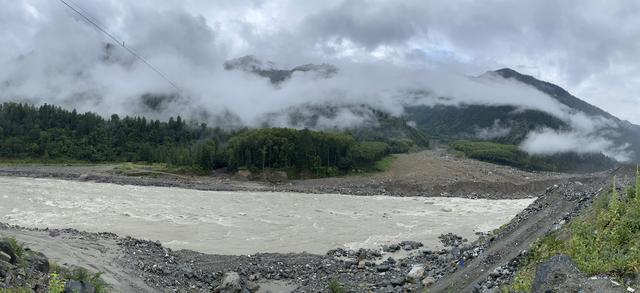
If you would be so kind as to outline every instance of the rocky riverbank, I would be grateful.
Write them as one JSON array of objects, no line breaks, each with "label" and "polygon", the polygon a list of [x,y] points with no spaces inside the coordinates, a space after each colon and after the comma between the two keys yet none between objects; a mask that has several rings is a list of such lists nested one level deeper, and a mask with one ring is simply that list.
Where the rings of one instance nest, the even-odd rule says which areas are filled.
[{"label": "rocky riverbank", "polygon": [[[457,279],[462,289],[468,281],[454,277],[471,269],[476,273],[499,271],[499,278],[509,279],[517,265],[495,269],[519,247],[512,243],[529,244],[558,222],[553,220],[555,214],[562,215],[575,210],[575,205],[598,193],[607,179],[591,181],[572,181],[548,187],[533,204],[517,215],[509,224],[490,235],[479,235],[476,241],[468,241],[452,234],[444,234],[439,237],[445,249],[434,251],[426,249],[418,242],[407,241],[374,249],[363,249],[354,251],[335,249],[323,254],[298,253],[294,254],[263,253],[238,256],[205,254],[188,250],[173,250],[163,246],[160,242],[124,237],[109,233],[90,233],[69,229],[62,230],[30,229],[6,225],[0,225],[0,234],[14,237],[47,253],[53,253],[52,258],[60,262],[93,268],[104,273],[103,277],[112,283],[117,290],[129,292],[163,291],[190,292],[238,292],[256,292],[260,290],[307,292],[327,292],[331,286],[340,286],[351,292],[418,292],[427,287],[434,288]],[[480,281],[470,281],[482,287],[487,284]],[[518,231],[535,231],[530,236]]]},{"label": "rocky riverbank", "polygon": [[[77,247],[91,242],[90,246],[101,245],[101,262],[86,265],[103,272],[106,280],[116,279],[121,275],[127,275],[129,279],[120,279],[113,285],[115,290],[133,290],[144,292],[138,285],[140,281],[157,291],[192,292],[239,292],[258,292],[259,288],[266,289],[302,292],[325,292],[333,282],[352,292],[395,292],[416,291],[426,287],[461,267],[468,261],[483,253],[484,246],[492,239],[482,234],[477,241],[471,242],[452,234],[442,235],[441,239],[446,248],[438,251],[425,250],[420,242],[407,241],[373,250],[365,249],[354,251],[335,249],[323,255],[309,254],[260,254],[240,256],[209,255],[187,250],[174,251],[163,246],[158,242],[118,236],[110,233],[90,233],[69,229],[60,230],[30,229],[2,224],[0,228],[0,234],[15,237],[19,240],[25,240],[28,248],[37,237],[39,247],[44,247],[53,242],[73,243]],[[77,263],[78,259],[64,259],[68,257],[84,258],[84,251],[68,251],[67,256],[53,254],[57,262],[64,263]],[[100,263],[109,263],[110,267],[101,267]],[[41,289],[43,283],[34,285]],[[46,271],[41,277],[46,279]],[[113,243],[108,246],[101,243]]]},{"label": "rocky riverbank", "polygon": [[389,168],[384,172],[329,178],[298,180],[250,181],[247,176],[216,171],[209,176],[185,176],[147,169],[143,166],[123,171],[120,165],[78,165],[74,166],[56,165],[12,165],[0,166],[0,176],[11,176],[41,178],[51,178],[131,185],[173,187],[203,190],[228,191],[262,191],[293,192],[323,194],[331,193],[357,195],[422,196],[433,197],[450,197],[500,199],[530,198],[535,193],[543,192],[547,187],[570,179],[581,180],[593,177],[593,174],[580,175],[543,172],[528,172],[505,166],[501,166],[453,156],[443,150],[428,150],[415,153],[398,155]]},{"label": "rocky riverbank", "polygon": [[[627,176],[627,169],[608,172],[584,176],[553,179],[562,182],[548,185],[540,191],[520,191],[525,195],[539,198],[502,228],[489,235],[479,235],[476,241],[467,241],[455,235],[446,234],[439,237],[446,248],[435,251],[425,249],[420,243],[407,241],[374,249],[353,250],[335,249],[323,254],[297,253],[293,254],[263,253],[238,256],[205,254],[188,250],[171,250],[158,242],[119,236],[111,233],[90,233],[69,229],[62,230],[30,229],[0,224],[0,236],[11,236],[60,263],[92,268],[94,272],[103,272],[103,278],[116,290],[124,292],[162,292],[166,290],[180,292],[279,292],[324,292],[340,287],[352,292],[417,292],[428,287],[431,292],[447,292],[490,291],[512,278],[525,249],[538,238],[573,217],[609,184],[612,175]],[[79,175],[76,180],[100,180],[89,176]],[[254,188],[262,183],[244,182]],[[153,176],[141,180],[156,180]]]}]

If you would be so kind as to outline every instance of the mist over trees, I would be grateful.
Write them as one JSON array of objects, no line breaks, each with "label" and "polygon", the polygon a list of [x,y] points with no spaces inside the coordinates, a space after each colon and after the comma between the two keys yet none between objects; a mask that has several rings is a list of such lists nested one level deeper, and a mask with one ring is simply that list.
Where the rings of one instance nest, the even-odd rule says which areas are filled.
[{"label": "mist over trees", "polygon": [[55,160],[74,160],[90,162],[140,162],[159,163],[192,168],[199,171],[206,171],[226,167],[232,170],[244,168],[257,172],[267,169],[287,170],[299,173],[308,171],[317,176],[329,176],[347,172],[355,168],[367,168],[392,152],[407,152],[414,144],[411,140],[365,141],[356,141],[349,133],[334,133],[278,128],[232,131],[209,127],[205,124],[188,123],[178,116],[165,122],[138,117],[120,117],[114,114],[107,120],[94,113],[81,113],[46,104],[39,107],[26,104],[6,103],[0,105],[0,158]]}]

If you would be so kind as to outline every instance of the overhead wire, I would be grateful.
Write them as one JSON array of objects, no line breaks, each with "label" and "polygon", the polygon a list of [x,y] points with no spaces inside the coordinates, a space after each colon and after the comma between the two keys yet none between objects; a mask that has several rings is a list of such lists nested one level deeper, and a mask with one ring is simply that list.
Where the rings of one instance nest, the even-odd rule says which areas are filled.
[{"label": "overhead wire", "polygon": [[[70,0],[58,0],[63,4],[82,17],[86,21],[111,39],[117,44],[121,47],[128,51],[131,55],[138,59],[162,78],[167,82],[174,88],[179,92],[182,90],[169,77],[131,48],[125,45],[124,41],[123,41],[114,34],[108,31],[101,26],[95,18],[94,18],[77,4]],[[69,4],[73,3],[74,5]]]}]

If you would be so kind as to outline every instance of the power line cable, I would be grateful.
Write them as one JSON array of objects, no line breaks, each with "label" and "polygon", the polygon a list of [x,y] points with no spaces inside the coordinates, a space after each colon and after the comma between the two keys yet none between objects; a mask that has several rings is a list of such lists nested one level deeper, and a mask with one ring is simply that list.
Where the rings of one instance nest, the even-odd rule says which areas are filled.
[{"label": "power line cable", "polygon": [[115,34],[109,32],[100,25],[99,25],[97,20],[89,15],[86,11],[76,4],[74,3],[77,6],[75,7],[68,3],[73,1],[67,0],[58,0],[63,4],[72,10],[79,15],[88,22],[110,38],[116,43],[142,62],[170,84],[173,87],[179,92],[182,90],[166,75],[140,55],[132,49],[126,46],[123,41],[116,37]]}]

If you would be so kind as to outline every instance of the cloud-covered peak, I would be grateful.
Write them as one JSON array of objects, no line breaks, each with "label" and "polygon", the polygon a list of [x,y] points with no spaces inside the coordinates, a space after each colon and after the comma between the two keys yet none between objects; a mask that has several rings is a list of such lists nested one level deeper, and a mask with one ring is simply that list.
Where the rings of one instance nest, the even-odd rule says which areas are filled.
[{"label": "cloud-covered peak", "polygon": [[322,64],[307,64],[301,65],[288,69],[278,68],[274,62],[268,61],[263,61],[252,55],[248,55],[241,57],[225,61],[223,66],[225,70],[231,71],[238,70],[255,74],[259,76],[267,78],[274,84],[279,84],[289,79],[296,73],[306,74],[315,78],[330,78],[338,72],[338,68],[333,65],[324,63]]}]

